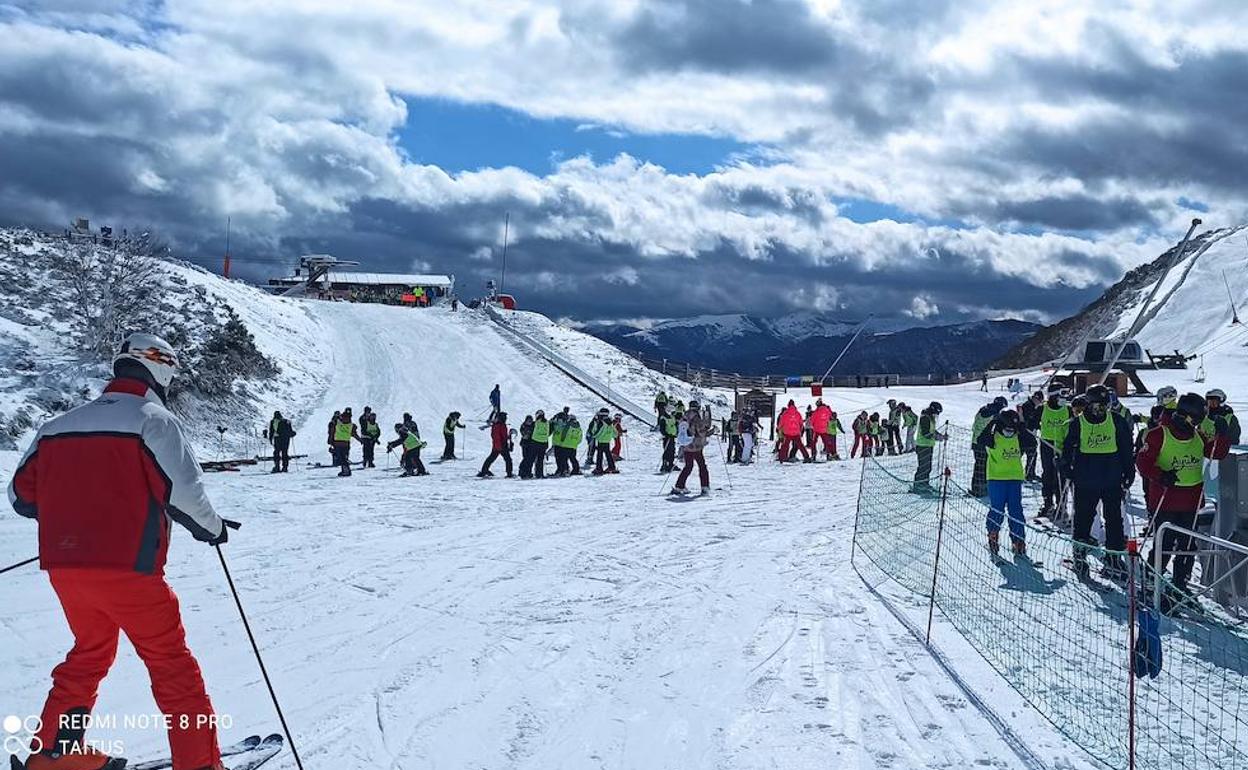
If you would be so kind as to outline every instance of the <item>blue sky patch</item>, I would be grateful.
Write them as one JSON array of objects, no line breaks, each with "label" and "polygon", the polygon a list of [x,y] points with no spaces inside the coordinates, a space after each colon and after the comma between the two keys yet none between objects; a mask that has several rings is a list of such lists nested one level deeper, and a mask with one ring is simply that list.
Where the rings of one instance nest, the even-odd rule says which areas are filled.
[{"label": "blue sky patch", "polygon": [[658,165],[675,174],[707,174],[743,155],[758,163],[754,146],[726,138],[687,134],[638,134],[568,119],[544,119],[495,105],[462,103],[443,99],[407,97],[408,120],[398,133],[399,144],[414,162],[437,165],[449,173],[514,166],[540,176],[550,173],[558,162],[586,154],[599,163],[607,163],[622,153]]}]

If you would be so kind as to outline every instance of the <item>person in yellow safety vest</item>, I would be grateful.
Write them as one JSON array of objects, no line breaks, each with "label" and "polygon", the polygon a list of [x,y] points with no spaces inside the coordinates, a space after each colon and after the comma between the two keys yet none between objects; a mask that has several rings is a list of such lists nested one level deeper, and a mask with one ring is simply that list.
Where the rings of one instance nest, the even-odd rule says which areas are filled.
[{"label": "person in yellow safety vest", "polygon": [[443,461],[456,459],[455,452],[455,433],[457,429],[463,429],[465,426],[460,422],[461,414],[456,411],[452,411],[448,416],[444,423],[443,429],[444,443],[444,450],[441,458]]},{"label": "person in yellow safety vest", "polygon": [[352,410],[348,407],[340,412],[339,420],[332,427],[332,442],[336,463],[340,468],[339,477],[351,477],[350,448],[351,440],[361,441],[361,440],[352,417]]},{"label": "person in yellow safety vest", "polygon": [[532,472],[534,477],[539,479],[544,478],[544,464],[551,434],[550,425],[543,410],[538,410],[535,414],[530,439],[530,444],[532,451]]},{"label": "person in yellow safety vest", "polygon": [[1063,482],[1060,471],[1058,456],[1065,441],[1071,416],[1071,410],[1066,401],[1069,393],[1065,386],[1059,383],[1052,383],[1048,390],[1048,398],[1041,409],[1040,426],[1040,455],[1042,470],[1041,482],[1044,501],[1039,516],[1044,517],[1053,517],[1057,512],[1057,506]]},{"label": "person in yellow safety vest", "polygon": [[[1146,487],[1146,505],[1151,514],[1150,531],[1157,532],[1166,522],[1187,530],[1195,530],[1197,514],[1203,505],[1204,460],[1221,460],[1229,451],[1228,426],[1224,415],[1215,416],[1213,436],[1203,437],[1197,429],[1207,416],[1206,401],[1197,394],[1189,393],[1179,398],[1168,418],[1147,432],[1143,447],[1136,457],[1137,471],[1149,482]],[[1173,596],[1168,592],[1161,597],[1163,611],[1169,612],[1175,601],[1184,599],[1194,563],[1194,544],[1189,537],[1167,528],[1159,542],[1154,538],[1153,549],[1161,547],[1160,564],[1163,571],[1174,556],[1173,583],[1180,596]],[[1149,554],[1146,563],[1154,564],[1154,551]]]},{"label": "person in yellow safety vest", "polygon": [[911,491],[918,494],[928,494],[934,491],[930,481],[934,448],[936,444],[947,440],[947,435],[938,430],[937,421],[943,410],[942,403],[933,401],[921,414],[917,424],[916,453],[916,470]]},{"label": "person in yellow safety vest", "polygon": [[[611,449],[617,434],[615,424],[610,415],[609,409],[604,407],[598,411],[598,420],[599,426],[594,436],[595,469],[593,475],[598,476],[618,473]],[[603,467],[604,459],[607,467]]]},{"label": "person in yellow safety vest", "polygon": [[423,306],[425,303],[425,291],[423,287],[418,286],[413,288],[412,293],[416,306]]},{"label": "person in yellow safety vest", "polygon": [[662,440],[663,451],[659,473],[670,473],[674,467],[676,448],[676,439],[679,421],[677,415],[665,411],[658,417],[658,425]]},{"label": "person in yellow safety vest", "polygon": [[387,453],[392,452],[395,447],[401,445],[403,449],[401,463],[404,469],[400,477],[421,476],[429,475],[424,466],[419,453],[427,444],[420,438],[419,433],[403,423],[396,423],[394,429],[398,437],[387,444]]},{"label": "person in yellow safety vest", "polygon": [[565,408],[560,418],[557,429],[552,435],[552,449],[556,462],[556,477],[563,477],[571,475],[581,475],[580,463],[577,457],[577,450],[584,434],[576,417]]},{"label": "person in yellow safety vest", "polygon": [[909,405],[905,403],[901,404],[902,411],[902,421],[905,428],[904,452],[907,453],[915,451],[915,434],[919,417]]},{"label": "person in yellow safety vest", "polygon": [[1025,521],[1022,503],[1022,487],[1025,479],[1024,454],[1027,447],[1036,444],[1036,439],[1024,430],[1018,413],[1011,409],[1005,409],[995,416],[975,440],[975,446],[983,451],[986,457],[986,482],[989,506],[986,523],[988,548],[995,558],[999,552],[999,534],[1004,518],[1008,512],[1012,552],[1017,556],[1026,556]]},{"label": "person in yellow safety vest", "polygon": [[375,446],[380,442],[381,430],[376,421],[376,414],[371,411],[360,417],[360,427],[363,461],[363,468],[375,468]]},{"label": "person in yellow safety vest", "polygon": [[1111,411],[1111,390],[1100,384],[1088,388],[1084,413],[1070,422],[1060,456],[1062,476],[1070,481],[1073,488],[1073,530],[1074,548],[1072,564],[1075,572],[1081,576],[1088,575],[1087,553],[1096,544],[1092,537],[1092,527],[1099,504],[1105,527],[1105,548],[1109,551],[1104,558],[1104,573],[1113,579],[1126,578],[1126,565],[1120,553],[1127,549],[1122,508],[1123,493],[1134,481],[1135,472],[1132,428],[1125,418]]}]

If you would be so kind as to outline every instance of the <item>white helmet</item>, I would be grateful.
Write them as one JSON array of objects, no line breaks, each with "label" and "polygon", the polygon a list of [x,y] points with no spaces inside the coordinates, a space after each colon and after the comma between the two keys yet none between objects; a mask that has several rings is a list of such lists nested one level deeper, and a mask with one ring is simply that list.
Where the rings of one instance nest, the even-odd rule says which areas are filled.
[{"label": "white helmet", "polygon": [[1215,388],[1208,391],[1205,396],[1207,400],[1212,399],[1217,399],[1220,403],[1225,404],[1227,400],[1226,392],[1221,389]]},{"label": "white helmet", "polygon": [[1160,388],[1156,391],[1156,395],[1157,403],[1163,404],[1173,399],[1177,399],[1179,394],[1175,387],[1167,385]]},{"label": "white helmet", "polygon": [[118,361],[129,360],[139,363],[150,373],[154,381],[162,388],[167,388],[178,371],[179,364],[177,356],[171,345],[158,336],[144,333],[136,333],[128,336],[123,342],[113,362],[115,368]]}]

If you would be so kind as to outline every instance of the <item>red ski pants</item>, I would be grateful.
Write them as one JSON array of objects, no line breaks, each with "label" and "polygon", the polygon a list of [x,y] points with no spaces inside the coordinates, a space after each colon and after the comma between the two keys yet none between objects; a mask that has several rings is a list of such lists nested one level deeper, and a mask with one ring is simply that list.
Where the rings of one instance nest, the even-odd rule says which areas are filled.
[{"label": "red ski pants", "polygon": [[177,598],[162,576],[103,569],[55,569],[47,571],[75,640],[64,662],[52,670],[53,685],[42,713],[43,727],[38,736],[45,746],[53,746],[62,715],[77,707],[93,710],[100,683],[115,660],[120,634],[123,630],[149,671],[151,687],[158,709],[169,718],[168,737],[174,770],[192,770],[215,764],[220,758],[212,706],[207,695],[199,666],[187,646]]},{"label": "red ski pants", "polygon": [[826,433],[822,435],[823,449],[826,455],[837,455],[837,440],[836,435]]}]

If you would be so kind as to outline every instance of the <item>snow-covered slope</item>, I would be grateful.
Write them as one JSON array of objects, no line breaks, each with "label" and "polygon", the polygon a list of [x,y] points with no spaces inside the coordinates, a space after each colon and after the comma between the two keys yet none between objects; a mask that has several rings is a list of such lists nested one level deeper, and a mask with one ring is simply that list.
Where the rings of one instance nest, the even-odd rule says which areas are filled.
[{"label": "snow-covered slope", "polygon": [[[1145,347],[1160,353],[1172,353],[1176,348],[1187,354],[1203,352],[1206,342],[1222,355],[1237,347],[1224,338],[1233,316],[1232,303],[1241,309],[1248,298],[1248,227],[1239,226],[1212,230],[1197,235],[1189,245],[1187,254],[1170,272],[1149,314],[1149,320],[1138,337]],[[1043,330],[1006,353],[997,363],[1002,368],[1020,368],[1060,359],[1087,338],[1106,338],[1125,333],[1135,320],[1141,306],[1166,267],[1177,255],[1177,245],[1150,263],[1134,269],[1081,312]]]},{"label": "snow-covered slope", "polygon": [[[378,469],[339,480],[333,470],[298,467],[291,475],[270,475],[261,467],[207,478],[210,493],[222,512],[245,523],[224,548],[307,767],[347,768],[869,768],[1028,767],[964,693],[861,584],[847,562],[859,468],[851,463],[789,468],[767,463],[727,472],[712,444],[713,495],[684,505],[663,498],[656,439],[634,427],[620,476],[524,482],[473,478],[486,449],[485,433],[468,428],[465,461],[431,464],[428,478],[399,479],[385,454]],[[307,379],[265,399],[300,418],[296,448],[322,454],[325,422],[341,406],[376,408],[384,429],[411,410],[436,450],[441,419],[453,409],[478,419],[496,382],[511,415],[570,406],[584,417],[599,401],[500,332],[482,313],[272,300],[240,288],[238,307],[285,371],[301,364]],[[233,719],[226,740],[277,726],[213,552],[177,533],[168,575],[181,597],[188,632],[219,710]],[[27,568],[5,575],[0,595],[0,679],[9,712],[36,711],[70,638],[45,577]],[[525,325],[643,404],[663,381],[604,343],[529,314]],[[996,704],[1031,750],[1067,768],[1089,765],[978,660],[967,658],[963,672],[984,701]],[[942,397],[955,419],[969,414],[983,397],[970,388],[831,392],[828,397],[839,410],[879,409],[890,395],[920,404]],[[144,669],[125,647],[97,705],[100,714],[142,714],[154,711]],[[27,557],[36,549],[32,522],[0,516],[0,566]],[[163,732],[120,728],[97,731],[138,758],[162,752]],[[0,451],[0,474],[11,474],[17,453]],[[288,754],[274,768],[294,767]]]}]

